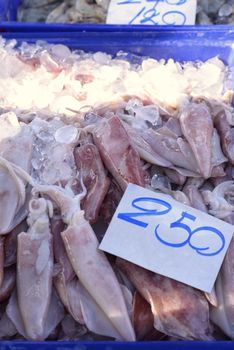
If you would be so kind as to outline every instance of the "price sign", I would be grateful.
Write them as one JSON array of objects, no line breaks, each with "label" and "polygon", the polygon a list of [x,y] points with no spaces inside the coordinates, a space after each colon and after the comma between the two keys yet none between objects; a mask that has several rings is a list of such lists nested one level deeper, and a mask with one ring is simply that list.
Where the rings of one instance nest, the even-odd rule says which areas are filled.
[{"label": "price sign", "polygon": [[104,237],[99,248],[105,251],[130,261],[147,269],[169,277],[207,292],[211,291],[234,232],[233,226],[202,212],[182,204],[176,201],[167,195],[153,192],[144,188],[131,184],[129,184]]},{"label": "price sign", "polygon": [[154,25],[182,25],[193,24],[195,23],[197,0],[111,0],[108,11],[107,18],[107,24],[131,24]]}]

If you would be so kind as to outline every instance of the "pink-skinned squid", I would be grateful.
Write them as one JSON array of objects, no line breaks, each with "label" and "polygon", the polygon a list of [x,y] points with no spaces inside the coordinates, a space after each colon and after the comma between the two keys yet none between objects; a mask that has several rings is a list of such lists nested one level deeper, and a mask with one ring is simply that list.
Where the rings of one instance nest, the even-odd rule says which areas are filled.
[{"label": "pink-skinned squid", "polygon": [[19,307],[27,337],[33,340],[44,340],[45,325],[51,300],[53,269],[53,246],[49,218],[52,214],[52,203],[42,198],[34,198],[30,201],[29,210],[29,214],[27,222],[29,227],[27,232],[23,232],[18,235],[17,266],[17,290]]},{"label": "pink-skinned squid", "polygon": [[85,324],[88,329],[94,333],[112,337],[118,339],[122,339],[105,314],[86,290],[81,284],[76,276],[65,249],[61,234],[65,229],[65,225],[60,218],[53,217],[51,221],[51,228],[53,236],[55,261],[58,266],[59,273],[54,278],[54,284],[58,294],[63,304],[69,313],[79,324],[83,325]]},{"label": "pink-skinned squid", "polygon": [[54,285],[61,300],[69,313],[79,324],[84,325],[91,331],[97,334],[108,336],[118,339],[122,339],[106,315],[91,296],[81,284],[76,276],[65,249],[61,235],[61,234],[65,229],[65,224],[58,218],[53,217],[51,221],[51,228],[53,236],[54,246],[54,252],[56,264],[59,264],[59,273],[54,278]]},{"label": "pink-skinned squid", "polygon": [[80,282],[88,292],[110,321],[116,330],[120,335],[121,339],[131,341],[135,340],[134,330],[130,321],[127,309],[121,288],[113,270],[108,260],[103,252],[97,249],[99,244],[96,236],[91,226],[84,216],[84,212],[80,208],[80,201],[84,198],[86,191],[83,186],[83,192],[75,196],[70,189],[66,189],[56,186],[39,185],[33,189],[33,193],[40,193],[49,197],[60,208],[62,219],[67,227],[61,234],[70,262]]},{"label": "pink-skinned squid", "polygon": [[74,153],[75,162],[78,170],[82,175],[83,181],[85,186],[87,190],[87,194],[82,202],[81,206],[85,213],[85,217],[90,223],[94,223],[97,220],[101,205],[107,192],[109,188],[110,182],[105,170],[98,150],[96,146],[90,142],[84,144],[79,147],[75,148]]},{"label": "pink-skinned squid", "polygon": [[204,295],[198,290],[176,281],[149,271],[142,268],[122,259],[118,258],[117,263],[118,268],[128,277],[142,296],[147,300],[151,307],[152,312],[154,316],[154,327],[162,333],[182,339],[186,339],[207,340],[212,339],[210,332],[209,317],[209,307]]},{"label": "pink-skinned squid", "polygon": [[192,148],[195,157],[201,174],[204,178],[208,178],[211,173],[212,163],[211,165],[212,148],[213,122],[209,110],[204,103],[197,104],[195,103],[191,103],[185,107],[180,117],[180,122],[183,134]]},{"label": "pink-skinned squid", "polygon": [[125,190],[129,182],[144,186],[145,182],[139,155],[138,153],[132,145],[129,137],[120,119],[116,116],[113,116],[107,119],[103,119],[98,123],[95,126],[92,131],[94,142],[98,149],[105,165],[123,190]]}]

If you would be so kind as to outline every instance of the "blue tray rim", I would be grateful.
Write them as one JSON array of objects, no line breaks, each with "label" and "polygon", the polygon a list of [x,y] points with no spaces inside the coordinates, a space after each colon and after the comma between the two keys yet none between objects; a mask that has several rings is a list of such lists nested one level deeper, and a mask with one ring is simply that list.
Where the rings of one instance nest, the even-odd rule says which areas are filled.
[{"label": "blue tray rim", "polygon": [[183,25],[165,26],[157,25],[159,26],[137,25],[123,25],[101,24],[79,24],[43,23],[33,23],[28,22],[26,23],[10,21],[2,21],[0,24],[0,28],[5,28],[6,30],[23,31],[27,31],[31,29],[38,31],[48,31],[52,29],[60,31],[67,31],[71,32],[76,31],[108,31],[123,31],[130,32],[135,31],[143,32],[141,31],[152,32],[166,32],[170,31],[183,32],[199,32],[203,31],[207,32],[211,32],[211,28],[214,33],[220,32],[225,33],[234,33],[234,25]]}]

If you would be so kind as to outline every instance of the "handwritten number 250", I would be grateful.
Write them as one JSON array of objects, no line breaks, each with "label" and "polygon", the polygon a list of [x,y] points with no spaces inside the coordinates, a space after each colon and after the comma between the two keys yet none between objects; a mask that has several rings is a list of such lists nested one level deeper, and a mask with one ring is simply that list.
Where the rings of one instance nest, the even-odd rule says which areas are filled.
[{"label": "handwritten number 250", "polygon": [[[175,248],[180,248],[188,245],[198,254],[205,256],[213,256],[219,254],[223,249],[225,245],[225,239],[222,233],[214,227],[206,226],[202,226],[192,230],[189,225],[185,223],[185,220],[195,222],[197,217],[186,212],[182,212],[181,217],[174,222],[170,223],[170,232],[179,228],[181,235],[181,241],[173,242],[173,238],[170,242],[168,239],[163,238],[163,233],[160,233],[160,223],[155,228],[155,238],[163,244]],[[168,214],[172,208],[171,204],[158,198],[144,197],[140,197],[132,200],[132,207],[138,210],[138,212],[120,213],[116,216],[118,218],[140,227],[145,228],[150,224],[139,218],[146,218],[150,216],[160,216]],[[203,232],[202,241],[204,241],[204,231],[206,233],[208,241],[211,237],[218,239],[218,243],[217,248],[213,249],[210,248],[209,244],[205,245],[205,247],[197,246],[196,240],[197,241]],[[158,209],[148,209],[149,204],[155,204]]]}]

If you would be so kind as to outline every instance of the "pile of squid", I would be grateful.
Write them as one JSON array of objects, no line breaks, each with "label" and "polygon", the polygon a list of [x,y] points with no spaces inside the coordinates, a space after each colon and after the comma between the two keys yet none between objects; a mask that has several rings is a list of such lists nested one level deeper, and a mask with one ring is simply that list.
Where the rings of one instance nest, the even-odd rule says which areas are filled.
[{"label": "pile of squid", "polygon": [[[6,63],[6,52],[1,49],[4,67],[9,67],[8,62],[15,62],[15,70],[5,69],[1,71],[2,91],[0,103],[1,110],[0,119],[0,338],[18,340],[122,340],[126,341],[145,340],[223,340],[234,339],[234,238],[232,240],[212,292],[208,294],[184,284],[144,269],[120,258],[105,253],[98,249],[100,243],[128,184],[132,183],[155,191],[166,193],[178,201],[214,216],[234,225],[234,114],[231,91],[222,95],[213,78],[207,79],[217,92],[213,99],[207,96],[208,87],[201,93],[190,94],[189,85],[182,84],[184,89],[177,105],[168,106],[160,93],[151,100],[153,86],[150,82],[143,98],[141,87],[134,87],[136,94],[120,94],[116,86],[117,99],[103,103],[107,89],[103,94],[100,106],[95,99],[95,87],[76,96],[78,103],[95,100],[95,106],[81,106],[79,110],[68,108],[69,114],[54,113],[43,105],[42,109],[17,107],[18,90],[24,83],[18,82],[17,89],[13,90],[14,75],[21,78],[32,72],[43,83],[42,73],[60,80],[61,89],[59,95],[65,98],[71,89],[68,85],[68,77],[63,89],[61,83],[61,73],[65,78],[64,67],[56,67],[49,56],[38,75],[40,60],[31,57],[17,69],[16,64],[19,57],[9,49],[12,58]],[[80,92],[89,84],[94,84],[94,78],[86,74],[78,76]],[[3,96],[11,83],[11,93],[15,98],[12,108]],[[28,95],[26,100],[39,103],[35,93],[35,100]],[[135,79],[137,70],[128,74]],[[128,71],[127,62],[121,74]],[[93,68],[91,73],[95,75],[99,68]],[[45,56],[46,50],[40,52],[40,58]],[[149,68],[155,63],[150,59]],[[166,93],[167,88],[165,83],[162,87]]]},{"label": "pile of squid", "polygon": [[[111,339],[131,341],[138,340],[177,339],[206,340],[234,338],[234,239],[231,243],[212,293],[207,295],[189,286],[146,270],[131,263],[106,254],[97,248],[129,182],[169,194],[177,200],[230,223],[234,223],[234,184],[232,171],[234,162],[233,129],[229,123],[224,105],[209,101],[191,101],[181,111],[178,118],[161,113],[156,124],[146,121],[142,124],[140,117],[141,111],[155,108],[133,98],[120,107],[109,105],[69,121],[57,116],[46,119],[34,117],[24,123],[12,110],[0,115],[0,231],[1,237],[0,252],[1,262],[0,267],[1,337],[6,339],[59,340],[77,339],[84,340]],[[142,128],[136,127],[138,119]]]}]

